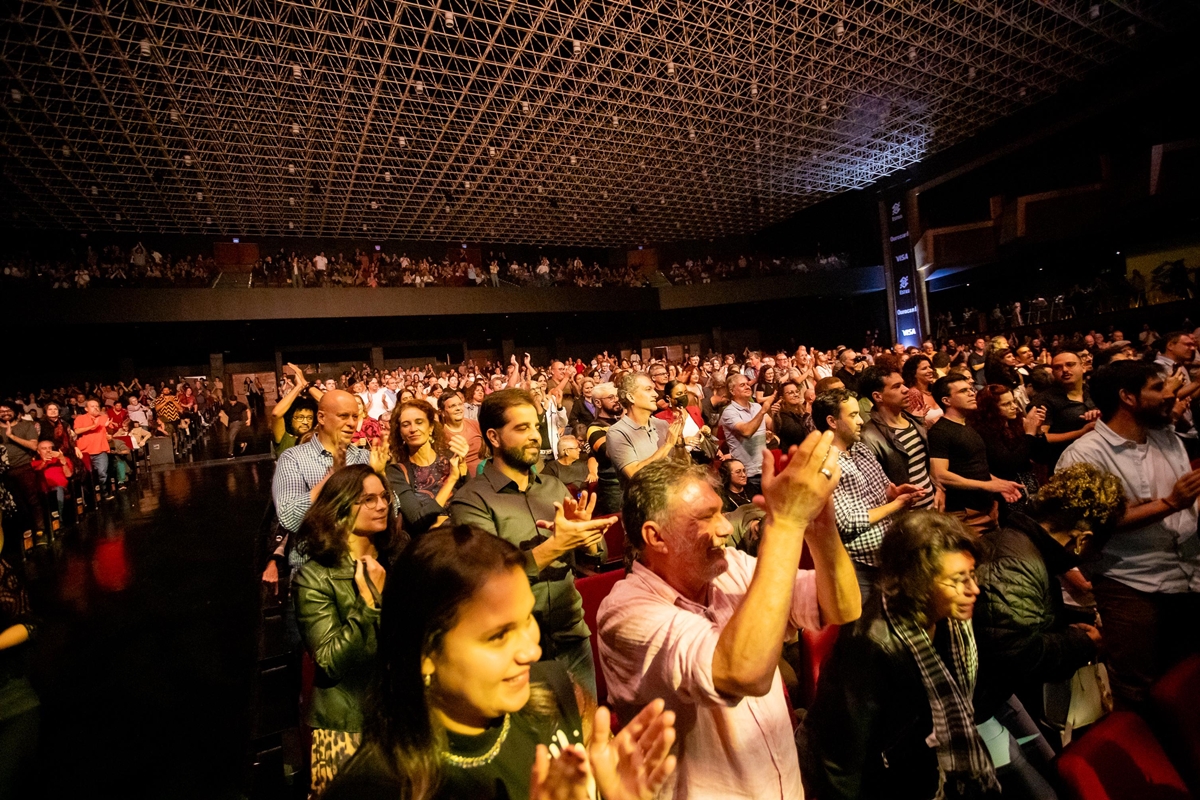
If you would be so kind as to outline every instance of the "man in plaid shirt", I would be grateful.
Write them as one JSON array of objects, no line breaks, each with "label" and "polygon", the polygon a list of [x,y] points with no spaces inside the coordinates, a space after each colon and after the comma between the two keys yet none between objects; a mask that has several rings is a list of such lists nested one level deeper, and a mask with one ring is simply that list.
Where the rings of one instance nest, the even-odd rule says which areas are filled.
[{"label": "man in plaid shirt", "polygon": [[895,485],[888,478],[870,448],[860,441],[863,423],[857,398],[842,389],[833,389],[817,396],[812,405],[812,420],[818,431],[830,430],[834,433],[833,446],[839,451],[838,458],[841,476],[833,495],[836,526],[854,564],[864,602],[870,593],[878,574],[878,555],[883,539],[894,523],[897,514],[908,509],[926,494],[924,490],[912,484]]}]

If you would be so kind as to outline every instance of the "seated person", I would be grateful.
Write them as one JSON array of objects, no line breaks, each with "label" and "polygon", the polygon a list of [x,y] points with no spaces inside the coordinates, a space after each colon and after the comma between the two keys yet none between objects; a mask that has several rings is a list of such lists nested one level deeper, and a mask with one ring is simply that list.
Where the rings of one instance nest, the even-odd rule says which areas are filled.
[{"label": "seated person", "polygon": [[[854,570],[833,522],[830,499],[838,478],[837,456],[828,434],[809,436],[777,475],[772,453],[762,454],[762,487],[767,515],[760,526],[759,560],[725,544],[733,528],[722,512],[722,500],[705,469],[672,459],[655,459],[632,476],[627,487],[623,517],[632,569],[599,606],[598,617],[599,654],[611,701],[622,718],[659,696],[677,714],[679,767],[673,796],[692,799],[801,798],[802,792],[796,747],[779,668],[784,641],[798,629],[850,622],[860,614],[859,593]],[[799,571],[801,549],[807,541],[816,569]]]},{"label": "seated person", "polygon": [[382,603],[403,613],[384,615],[378,638],[379,678],[376,702],[367,707],[363,742],[324,796],[324,800],[390,800],[419,797],[434,800],[498,800],[502,798],[587,798],[591,779],[605,800],[639,800],[655,796],[675,768],[673,714],[663,710],[662,700],[651,702],[612,739],[609,712],[594,703],[557,660],[541,661],[540,631],[533,613],[535,598],[525,571],[526,558],[516,546],[481,530],[460,526],[438,528],[419,537],[391,566]]},{"label": "seated person", "polygon": [[129,437],[134,441],[134,449],[139,449],[143,448],[148,440],[152,437],[151,433],[137,422],[132,422],[128,432]]},{"label": "seated person", "polygon": [[110,456],[110,462],[116,472],[117,490],[127,490],[128,475],[133,465],[133,454],[130,444],[132,440],[127,435],[127,429],[123,426],[114,434],[109,436]]},{"label": "seated person", "polygon": [[42,440],[37,443],[37,455],[31,461],[31,466],[38,474],[40,491],[44,496],[54,496],[58,514],[61,519],[65,506],[65,499],[70,479],[74,473],[74,469],[69,458],[56,449],[52,441]]},{"label": "seated person", "polygon": [[[1059,577],[1080,564],[1088,552],[1098,552],[1124,511],[1126,498],[1119,478],[1083,462],[1056,473],[1035,497],[1028,516],[1011,510],[1004,526],[980,540],[981,560],[977,570],[980,592],[973,623],[980,655],[980,669],[974,697],[977,718],[1002,738],[1002,748],[995,761],[1005,797],[1051,798],[1055,793],[1039,772],[1047,773],[1055,751],[1039,734],[1030,714],[1042,719],[1043,683],[1068,681],[1079,668],[1095,660],[1102,636],[1092,624],[1072,618],[1064,607]],[[1017,738],[1033,738],[1018,747]]]},{"label": "seated person", "polygon": [[965,799],[994,796],[1000,789],[991,757],[975,725],[972,697],[978,661],[971,620],[979,588],[975,582],[976,538],[957,518],[934,511],[916,511],[906,515],[884,539],[880,551],[880,578],[859,620],[841,629],[829,661],[821,671],[816,696],[803,724],[806,782],[812,793],[824,800],[859,798],[891,798],[897,800]]},{"label": "seated person", "polygon": [[723,507],[723,512],[730,512],[742,506],[751,504],[753,498],[748,495],[747,488],[748,479],[745,465],[733,457],[722,462],[720,467]]}]

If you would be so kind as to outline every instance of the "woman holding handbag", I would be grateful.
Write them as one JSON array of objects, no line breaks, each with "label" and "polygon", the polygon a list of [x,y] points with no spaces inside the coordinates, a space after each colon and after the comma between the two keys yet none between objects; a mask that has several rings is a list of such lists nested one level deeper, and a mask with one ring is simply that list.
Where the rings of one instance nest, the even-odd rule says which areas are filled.
[{"label": "woman holding handbag", "polygon": [[293,582],[297,620],[304,643],[317,668],[306,723],[312,727],[312,796],[319,796],[344,760],[352,754],[361,740],[366,693],[375,662],[382,596],[395,518],[391,492],[369,465],[350,465],[330,473],[300,526],[299,537],[301,551],[309,560],[300,568]]}]

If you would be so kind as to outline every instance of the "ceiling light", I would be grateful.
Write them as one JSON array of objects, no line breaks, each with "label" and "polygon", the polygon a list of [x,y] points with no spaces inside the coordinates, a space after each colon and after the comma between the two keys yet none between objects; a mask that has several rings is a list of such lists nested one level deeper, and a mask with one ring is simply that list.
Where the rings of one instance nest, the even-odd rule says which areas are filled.
[{"label": "ceiling light", "polygon": [[444,12],[444,20],[446,28],[453,29],[455,26],[455,15],[453,11],[448,10]]},{"label": "ceiling light", "polygon": [[402,148],[407,147],[407,138],[404,136],[400,136],[398,140],[398,146]]},{"label": "ceiling light", "polygon": [[300,125],[297,123],[292,123],[291,127],[291,131],[293,135],[300,135]]},{"label": "ceiling light", "polygon": [[377,202],[373,200],[370,204],[371,209],[373,210],[377,210],[379,206]]},{"label": "ceiling light", "polygon": [[415,81],[413,86],[417,94],[423,94],[425,87],[423,81]]},{"label": "ceiling light", "polygon": [[834,27],[834,32],[836,36],[840,38],[844,35],[845,31],[844,24],[839,20]]},{"label": "ceiling light", "polygon": [[69,157],[71,153],[70,147],[64,144],[61,149],[63,157]]},{"label": "ceiling light", "polygon": [[1094,4],[1089,7],[1088,15],[1091,20],[1097,20],[1100,16],[1101,12],[1101,8],[1099,4]]},{"label": "ceiling light", "polygon": [[189,155],[185,155],[183,160],[185,165],[190,166],[192,163],[192,157]]},{"label": "ceiling light", "polygon": [[1019,97],[1023,98],[1026,96],[1027,92],[1025,87],[1021,87],[1018,92]]},{"label": "ceiling light", "polygon": [[668,75],[673,77],[676,73],[676,69],[673,60],[669,60],[666,66]]},{"label": "ceiling light", "polygon": [[462,185],[464,189],[468,190],[472,189],[473,185],[472,182],[468,181],[464,181]]},{"label": "ceiling light", "polygon": [[696,133],[694,129],[689,129],[688,137],[690,141],[695,141],[696,137]]},{"label": "ceiling light", "polygon": [[570,165],[575,166],[577,165],[577,157],[573,155],[569,157],[569,161]]},{"label": "ceiling light", "polygon": [[294,229],[294,222],[290,221],[289,221],[288,225],[289,229]]},{"label": "ceiling light", "polygon": [[620,123],[619,115],[613,115],[612,120],[612,125],[615,127],[619,127]]},{"label": "ceiling light", "polygon": [[582,51],[582,42],[579,40],[573,40],[573,53],[576,55],[580,55]]},{"label": "ceiling light", "polygon": [[90,187],[90,191],[93,197],[94,196],[98,196],[98,187],[94,185]]},{"label": "ceiling light", "polygon": [[205,219],[205,223],[207,224],[211,224],[212,222],[212,218],[210,217],[206,217]]},{"label": "ceiling light", "polygon": [[758,92],[758,87],[756,83],[752,83],[750,87],[750,93],[752,97],[757,96]]},{"label": "ceiling light", "polygon": [[521,101],[521,108],[524,113],[528,114],[530,110],[530,104],[526,101]]},{"label": "ceiling light", "polygon": [[149,57],[151,54],[151,42],[147,39],[143,39],[140,43],[140,52],[143,57]]},{"label": "ceiling light", "polygon": [[821,99],[819,106],[819,111],[823,113],[828,110],[828,103],[826,99]]},{"label": "ceiling light", "polygon": [[755,139],[754,142],[754,148],[756,152],[762,151],[761,150],[761,142],[759,139]]},{"label": "ceiling light", "polygon": [[296,172],[296,168],[294,164],[289,164],[288,166],[288,170],[289,174],[293,174],[293,176]]},{"label": "ceiling light", "polygon": [[23,95],[21,91],[16,88],[11,89],[11,94],[12,100],[16,103],[20,103],[23,99]]},{"label": "ceiling light", "polygon": [[118,212],[115,216],[116,221],[122,221],[122,215]]},{"label": "ceiling light", "polygon": [[198,192],[197,191],[196,196],[197,201],[203,201],[204,197],[204,193],[202,192]]},{"label": "ceiling light", "polygon": [[385,182],[390,182],[392,177],[390,171],[385,171],[384,176]]},{"label": "ceiling light", "polygon": [[294,197],[289,197],[288,199],[289,205],[294,207],[295,205],[295,201]]},{"label": "ceiling light", "polygon": [[364,223],[362,226],[362,230],[365,231],[367,230],[367,225]]},{"label": "ceiling light", "polygon": [[292,70],[293,78],[298,79],[302,78],[302,69],[300,65],[297,64],[292,66]]},{"label": "ceiling light", "polygon": [[1127,33],[1129,37],[1134,37],[1136,34],[1136,25],[1130,24],[1127,29]]},{"label": "ceiling light", "polygon": [[918,55],[918,49],[914,46],[910,46],[908,53],[908,60],[911,62],[916,62]]},{"label": "ceiling light", "polygon": [[970,66],[968,69],[968,80],[972,81],[976,78],[977,74],[976,67]]},{"label": "ceiling light", "polygon": [[496,149],[493,145],[488,147],[489,157],[494,158],[496,155]]}]

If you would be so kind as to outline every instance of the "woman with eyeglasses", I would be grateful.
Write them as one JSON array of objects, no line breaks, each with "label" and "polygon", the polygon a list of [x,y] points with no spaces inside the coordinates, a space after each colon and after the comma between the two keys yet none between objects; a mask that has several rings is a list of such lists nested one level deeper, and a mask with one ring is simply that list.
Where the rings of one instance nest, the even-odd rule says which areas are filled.
[{"label": "woman with eyeglasses", "polygon": [[745,466],[742,462],[736,459],[729,459],[721,463],[720,471],[722,486],[723,512],[731,512],[740,507],[751,503],[752,499],[747,492],[748,478]]},{"label": "woman with eyeglasses", "polygon": [[316,666],[316,676],[306,721],[313,729],[311,778],[313,794],[318,797],[335,775],[340,764],[353,753],[361,738],[366,692],[375,661],[381,606],[394,515],[390,491],[382,479],[367,465],[352,465],[336,470],[328,476],[298,530],[301,551],[309,559],[299,570],[293,583],[298,626],[306,648]]},{"label": "woman with eyeglasses", "polygon": [[802,753],[802,773],[812,793],[824,800],[885,797],[895,800],[967,799],[998,797],[999,785],[991,755],[975,723],[973,696],[979,661],[971,622],[980,588],[974,580],[978,542],[957,519],[936,511],[915,511],[902,518],[881,544],[879,590],[866,601],[861,618],[841,629],[829,661],[821,672],[816,697],[804,721],[807,745]]}]

